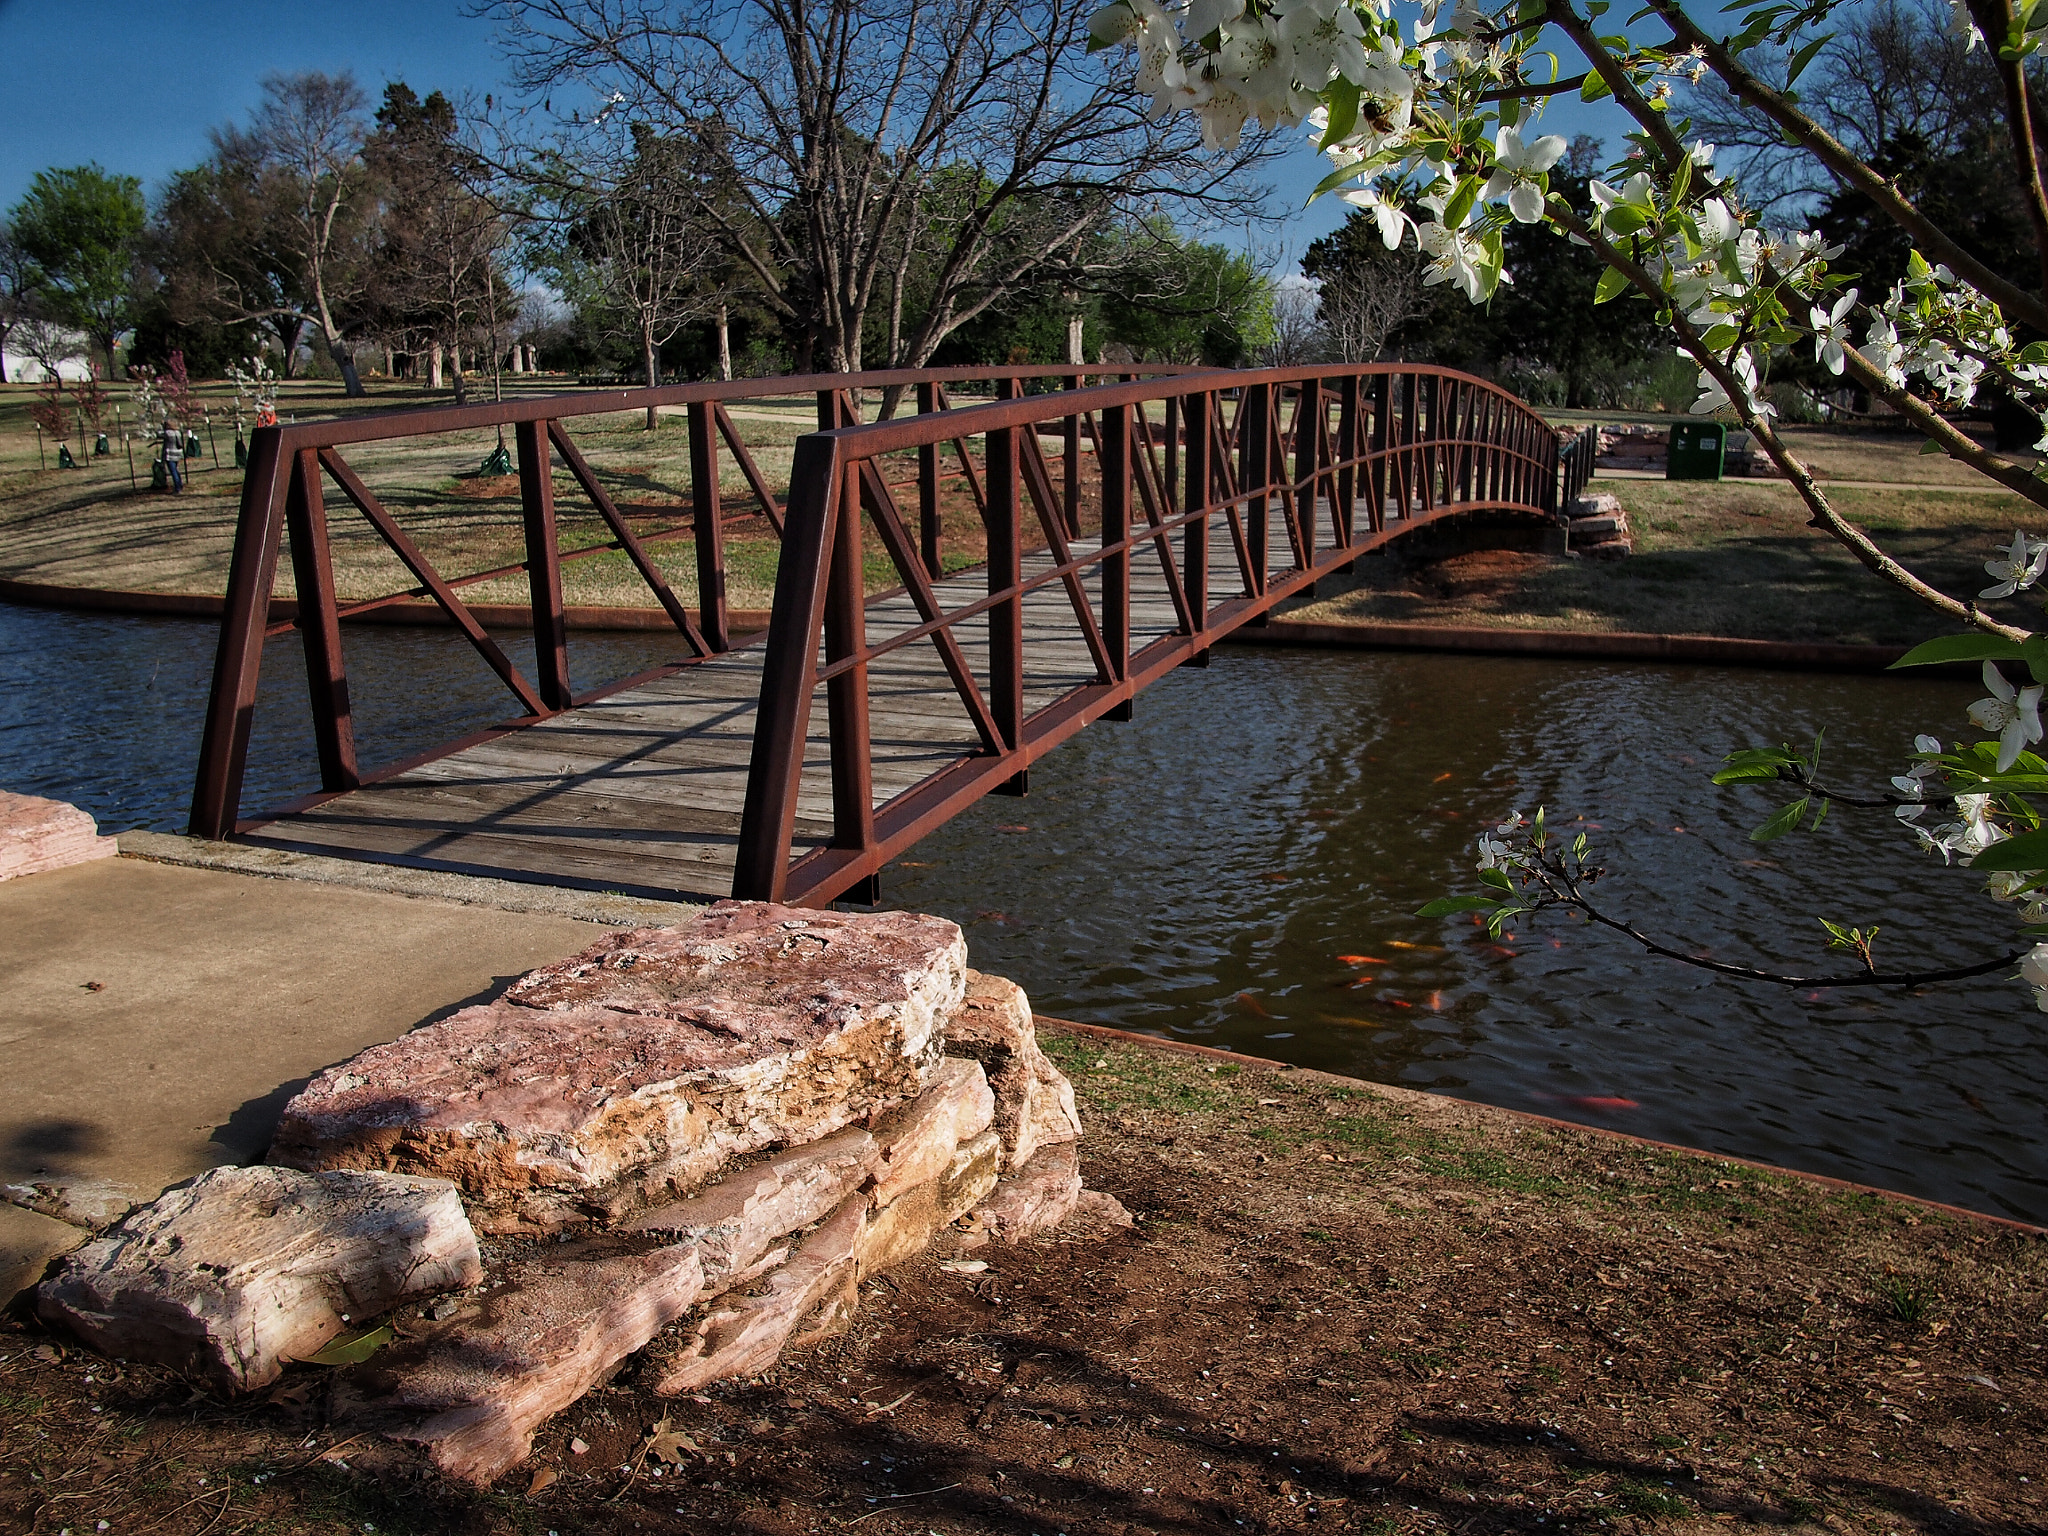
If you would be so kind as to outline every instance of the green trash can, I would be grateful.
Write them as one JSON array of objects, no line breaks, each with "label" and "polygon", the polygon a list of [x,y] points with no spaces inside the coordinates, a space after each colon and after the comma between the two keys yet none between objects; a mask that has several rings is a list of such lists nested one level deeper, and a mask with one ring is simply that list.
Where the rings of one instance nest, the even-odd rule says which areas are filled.
[{"label": "green trash can", "polygon": [[245,439],[238,435],[235,441],[234,450],[234,460],[237,468],[246,468],[248,461],[248,446]]},{"label": "green trash can", "polygon": [[1667,457],[1667,480],[1719,481],[1723,475],[1726,429],[1720,422],[1701,421],[1676,424],[1670,430]]},{"label": "green trash can", "polygon": [[185,440],[184,455],[186,459],[195,461],[201,457],[203,452],[203,446],[196,432],[187,432]]},{"label": "green trash can", "polygon": [[110,444],[108,434],[101,432],[96,435],[93,451],[93,457],[102,457],[110,455]]}]

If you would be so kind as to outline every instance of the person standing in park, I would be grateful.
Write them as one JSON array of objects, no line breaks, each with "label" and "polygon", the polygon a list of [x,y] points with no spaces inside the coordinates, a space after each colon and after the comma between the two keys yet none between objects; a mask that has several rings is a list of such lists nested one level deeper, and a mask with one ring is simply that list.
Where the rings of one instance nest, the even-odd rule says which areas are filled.
[{"label": "person standing in park", "polygon": [[170,488],[173,493],[181,493],[183,488],[182,471],[181,467],[184,448],[183,428],[174,419],[167,419],[162,429],[160,450]]}]

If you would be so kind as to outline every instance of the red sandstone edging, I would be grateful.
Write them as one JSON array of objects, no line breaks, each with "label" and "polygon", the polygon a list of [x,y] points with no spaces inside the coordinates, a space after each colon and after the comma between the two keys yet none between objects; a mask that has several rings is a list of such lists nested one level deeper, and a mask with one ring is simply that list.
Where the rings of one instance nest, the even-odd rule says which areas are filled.
[{"label": "red sandstone edging", "polygon": [[1563,658],[1694,663],[1821,671],[1882,672],[1907,652],[1908,647],[1752,640],[1705,636],[1512,629],[1402,624],[1309,622],[1275,619],[1265,624],[1246,626],[1227,637],[1229,642],[1334,648],[1416,650]]},{"label": "red sandstone edging", "polygon": [[1034,1014],[1034,1027],[1050,1027],[1080,1035],[1255,1066],[1294,1071],[1314,1071],[1319,1076],[1377,1091],[1437,1099],[1460,1106],[1508,1116],[1526,1123],[1587,1133],[1639,1146],[1752,1169],[1815,1184],[1837,1191],[1875,1196],[2038,1237],[2048,1236],[2048,1228],[1933,1200],[1811,1172],[1699,1148],[1650,1139],[1602,1127],[1435,1093],[1383,1084],[1179,1040]]},{"label": "red sandstone edging", "polygon": [[[208,594],[137,592],[14,581],[0,578],[0,600],[30,606],[151,616],[221,618],[226,599]],[[568,605],[564,610],[567,628],[588,631],[667,631],[674,627],[662,609]],[[342,618],[344,623],[438,627],[452,627],[446,615],[432,601],[414,600]],[[469,604],[469,610],[486,628],[523,629],[531,624],[531,608],[517,604]],[[736,636],[766,629],[770,617],[767,610],[728,610],[728,626]],[[269,623],[291,622],[298,617],[298,605],[294,600],[274,599],[270,604]]]}]

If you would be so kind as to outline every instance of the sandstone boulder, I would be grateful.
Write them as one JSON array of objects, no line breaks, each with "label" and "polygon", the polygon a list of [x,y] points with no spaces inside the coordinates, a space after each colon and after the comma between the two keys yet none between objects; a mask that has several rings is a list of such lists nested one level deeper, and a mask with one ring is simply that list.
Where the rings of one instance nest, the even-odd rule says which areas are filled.
[{"label": "sandstone boulder", "polygon": [[931,1087],[916,1100],[882,1120],[876,1127],[877,1155],[871,1205],[885,1208],[900,1196],[943,1176],[962,1144],[973,1140],[990,1127],[996,1103],[981,1065],[971,1060],[948,1059],[940,1065]]},{"label": "sandstone boulder", "polygon": [[1006,979],[969,970],[962,1005],[946,1025],[946,1053],[981,1063],[995,1096],[994,1126],[1003,1140],[1007,1168],[1022,1168],[1042,1146],[1078,1139],[1082,1132],[1071,1084],[1045,1055],[1036,1040],[1034,1020],[1028,997],[1020,986]]},{"label": "sandstone boulder", "polygon": [[0,881],[45,872],[115,855],[118,850],[115,838],[99,836],[94,818],[82,810],[59,800],[0,791]]},{"label": "sandstone boulder", "polygon": [[407,1297],[474,1285],[482,1275],[477,1243],[454,1186],[444,1180],[359,1172],[308,1173],[277,1167],[218,1168],[169,1191],[75,1253],[38,1294],[39,1313],[108,1355],[163,1364],[204,1378],[217,1389],[232,1392],[260,1388],[278,1377],[287,1361],[312,1355],[353,1321],[372,1317]]},{"label": "sandstone boulder", "polygon": [[466,1010],[323,1072],[284,1110],[270,1160],[305,1169],[372,1168],[452,1178],[462,1188],[473,1219],[485,1231],[554,1230],[593,1221],[613,1222],[654,1201],[691,1193],[731,1160],[770,1146],[805,1144],[918,1096],[937,1072],[943,1028],[965,991],[965,945],[954,923],[914,914],[829,914],[758,903],[722,902],[685,927],[619,933],[573,959],[528,974],[500,1002]]}]

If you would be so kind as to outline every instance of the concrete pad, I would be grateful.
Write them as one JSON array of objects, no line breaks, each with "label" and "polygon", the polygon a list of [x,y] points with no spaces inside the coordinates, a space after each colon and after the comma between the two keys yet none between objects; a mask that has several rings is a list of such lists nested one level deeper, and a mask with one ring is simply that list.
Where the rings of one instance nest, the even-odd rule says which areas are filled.
[{"label": "concrete pad", "polygon": [[491,998],[528,969],[576,954],[606,930],[588,921],[118,858],[0,884],[0,1199],[93,1227],[215,1165],[254,1162],[266,1150],[282,1106],[314,1073],[428,1020]]},{"label": "concrete pad", "polygon": [[84,1228],[0,1202],[0,1308],[6,1307],[21,1293],[40,1281],[50,1260],[81,1245],[90,1235]]}]

